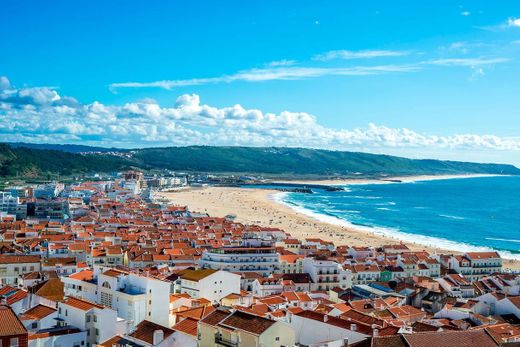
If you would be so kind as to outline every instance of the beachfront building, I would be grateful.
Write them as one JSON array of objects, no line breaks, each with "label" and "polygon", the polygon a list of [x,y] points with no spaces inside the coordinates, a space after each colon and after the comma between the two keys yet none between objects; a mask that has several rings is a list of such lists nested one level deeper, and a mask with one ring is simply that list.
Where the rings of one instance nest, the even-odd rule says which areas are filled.
[{"label": "beachfront building", "polygon": [[314,283],[317,290],[328,290],[337,287],[344,289],[350,288],[352,285],[352,271],[343,269],[342,265],[333,260],[329,260],[317,258],[311,258],[309,257],[304,259],[303,266],[304,272],[309,274]]},{"label": "beachfront building", "polygon": [[359,264],[355,264],[347,267],[352,273],[352,284],[365,284],[376,281],[380,281],[381,271],[377,264],[372,265]]},{"label": "beachfront building", "polygon": [[224,271],[209,269],[201,269],[197,270],[187,269],[178,273],[180,282],[180,293],[185,293],[196,299],[203,298],[207,299],[212,303],[219,303],[222,298],[234,293],[240,293],[240,275]]},{"label": "beachfront building", "polygon": [[290,274],[303,273],[303,261],[305,257],[303,255],[293,254],[284,254],[280,256],[280,268],[278,272],[284,274]]},{"label": "beachfront building", "polygon": [[280,268],[280,256],[274,247],[223,247],[210,250],[204,252],[199,262],[200,267],[218,270],[243,273],[248,272],[255,272],[265,276],[277,272]]},{"label": "beachfront building", "polygon": [[449,259],[449,267],[465,277],[470,281],[476,281],[485,276],[500,272],[502,268],[502,260],[499,254],[493,251],[494,252],[468,252],[463,255],[453,256]]}]

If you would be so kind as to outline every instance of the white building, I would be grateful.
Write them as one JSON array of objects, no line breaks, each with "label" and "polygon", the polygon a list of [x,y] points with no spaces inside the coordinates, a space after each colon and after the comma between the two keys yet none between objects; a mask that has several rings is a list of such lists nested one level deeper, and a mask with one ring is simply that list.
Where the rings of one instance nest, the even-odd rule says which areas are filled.
[{"label": "white building", "polygon": [[461,256],[452,256],[449,260],[449,267],[455,270],[466,277],[470,281],[475,281],[483,277],[494,273],[501,272],[502,266],[502,260],[500,256],[497,252],[469,252]]},{"label": "white building", "polygon": [[199,262],[200,267],[219,270],[223,270],[231,272],[256,272],[266,277],[270,274],[278,271],[280,267],[280,257],[274,247],[224,247],[204,252]]},{"label": "white building", "polygon": [[312,279],[317,290],[328,290],[337,287],[344,289],[351,288],[352,284],[352,275],[351,271],[343,269],[342,265],[330,260],[322,260],[311,258],[305,258],[303,264],[304,272],[309,274]]},{"label": "white building", "polygon": [[179,272],[180,292],[189,294],[192,298],[204,298],[214,303],[219,303],[221,299],[232,293],[240,293],[240,275],[224,271],[209,269],[203,269],[195,270],[187,269]]},{"label": "white building", "polygon": [[332,317],[322,313],[307,310],[296,314],[290,314],[289,319],[289,323],[295,331],[296,335],[296,342],[304,346],[320,346],[341,347],[352,344],[357,343],[370,338],[369,331],[363,332],[358,331],[358,326],[354,323],[336,317]]},{"label": "white building", "polygon": [[78,298],[70,297],[58,304],[58,317],[66,322],[71,326],[87,332],[87,347],[95,345],[115,335],[121,334],[125,334],[128,330],[127,322],[117,317],[117,312],[107,307],[88,301]]},{"label": "white building", "polygon": [[267,278],[258,278],[253,281],[252,286],[252,291],[254,296],[263,297],[276,294],[282,293],[284,289],[283,284],[283,280],[280,278],[274,278],[271,277]]},{"label": "white building", "polygon": [[81,347],[86,345],[87,337],[87,331],[83,331],[75,327],[67,326],[54,326],[54,327],[35,332],[35,334],[30,337],[28,347],[66,346],[75,347]]},{"label": "white building", "polygon": [[128,321],[133,328],[141,321],[146,320],[165,326],[169,325],[169,307],[163,303],[169,303],[170,283],[156,278],[126,272],[110,268],[96,266],[93,270],[85,270],[63,278],[65,294],[81,297],[112,308],[117,311],[118,316]]},{"label": "white building", "polygon": [[41,270],[40,259],[40,255],[0,255],[0,285],[10,284],[14,284],[17,280],[20,275],[30,272],[39,271]]},{"label": "white building", "polygon": [[14,196],[9,192],[0,192],[0,212],[5,212],[11,215],[15,215],[18,220],[26,218],[27,214],[27,204],[21,204],[18,196]]}]

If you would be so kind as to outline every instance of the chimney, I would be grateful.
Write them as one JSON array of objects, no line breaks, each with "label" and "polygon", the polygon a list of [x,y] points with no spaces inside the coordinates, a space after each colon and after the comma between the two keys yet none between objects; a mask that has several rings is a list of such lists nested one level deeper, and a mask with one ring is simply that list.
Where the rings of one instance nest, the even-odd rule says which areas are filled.
[{"label": "chimney", "polygon": [[344,347],[348,347],[348,338],[344,338],[343,341],[343,345]]},{"label": "chimney", "polygon": [[353,323],[352,323],[350,327],[350,330],[355,331],[357,331],[357,324]]},{"label": "chimney", "polygon": [[373,329],[373,337],[375,337],[379,336],[379,329],[375,328],[377,329]]},{"label": "chimney", "polygon": [[164,339],[164,334],[163,330],[158,329],[153,332],[153,345],[155,346],[162,342]]},{"label": "chimney", "polygon": [[328,321],[328,315],[324,315],[323,321],[326,322]]}]

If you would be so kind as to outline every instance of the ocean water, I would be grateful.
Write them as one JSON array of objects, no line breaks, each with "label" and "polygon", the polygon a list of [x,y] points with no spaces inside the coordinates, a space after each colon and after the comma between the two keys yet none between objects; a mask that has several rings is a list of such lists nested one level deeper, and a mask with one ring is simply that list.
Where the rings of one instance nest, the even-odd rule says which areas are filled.
[{"label": "ocean water", "polygon": [[335,192],[314,189],[315,194],[290,193],[277,193],[272,197],[277,201],[319,220],[340,225],[354,225],[369,231],[405,241],[409,241],[452,250],[465,251],[495,249],[505,258],[520,259],[520,177],[509,176],[421,181],[406,183],[351,185],[345,186],[345,191]]}]

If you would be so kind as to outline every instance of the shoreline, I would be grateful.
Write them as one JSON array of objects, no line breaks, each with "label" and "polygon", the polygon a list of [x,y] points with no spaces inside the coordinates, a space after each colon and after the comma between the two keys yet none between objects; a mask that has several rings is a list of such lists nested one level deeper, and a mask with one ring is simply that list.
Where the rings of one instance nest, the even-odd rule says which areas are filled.
[{"label": "shoreline", "polygon": [[511,175],[489,174],[456,174],[452,175],[424,175],[402,176],[391,176],[383,178],[361,178],[335,179],[313,180],[288,180],[272,181],[278,183],[308,184],[317,184],[335,186],[365,184],[384,184],[405,183],[409,183],[425,181],[443,180],[452,179],[467,179],[476,178],[509,176]]},{"label": "shoreline", "polygon": [[[293,208],[287,204],[279,202],[276,196],[284,193],[276,190],[256,188],[216,187],[207,187],[174,192],[161,192],[156,195],[166,198],[174,204],[187,205],[192,211],[205,212],[211,215],[220,217],[231,214],[237,215],[236,221],[241,223],[262,225],[268,227],[277,227],[291,234],[291,236],[301,240],[307,238],[319,238],[333,242],[337,245],[362,246],[381,246],[385,244],[393,244],[406,243],[409,248],[414,251],[426,250],[431,253],[459,254],[465,251],[457,247],[458,251],[434,246],[439,243],[431,241],[429,246],[408,240],[404,241],[378,232],[373,228],[358,226],[343,220],[339,223],[321,218],[317,219]],[[520,260],[503,259],[504,269],[520,270]],[[370,184],[371,182],[364,181],[357,184]],[[468,176],[458,177],[456,178],[469,178]],[[417,237],[421,235],[409,234]],[[444,175],[442,179],[448,179]]]}]

